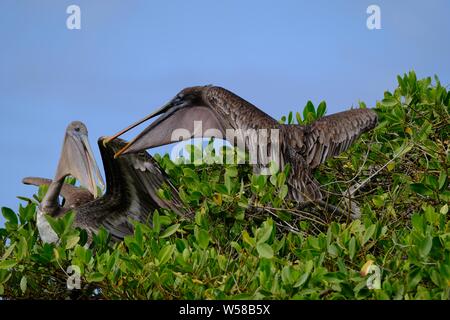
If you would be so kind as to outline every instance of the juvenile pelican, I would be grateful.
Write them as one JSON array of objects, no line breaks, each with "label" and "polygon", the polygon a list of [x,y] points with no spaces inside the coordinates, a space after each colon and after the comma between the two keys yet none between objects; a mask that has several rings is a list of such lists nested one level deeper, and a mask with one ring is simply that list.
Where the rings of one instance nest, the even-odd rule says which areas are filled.
[{"label": "juvenile pelican", "polygon": [[[129,218],[145,223],[156,209],[164,208],[172,210],[178,214],[187,216],[191,214],[189,210],[185,209],[177,191],[167,176],[152,157],[146,152],[141,152],[115,160],[113,155],[127,144],[120,138],[105,144],[103,138],[98,139],[98,143],[104,166],[106,179],[106,191],[104,195],[98,198],[97,180],[103,186],[102,179],[88,141],[88,132],[86,126],[82,123],[77,121],[71,123],[67,128],[61,155],[54,181],[45,180],[38,178],[24,178],[23,183],[39,185],[50,181],[48,190],[38,209],[37,218],[37,225],[41,238],[45,242],[55,242],[59,239],[45,218],[45,214],[55,217],[62,216],[70,210],[74,210],[76,214],[74,226],[87,230],[89,235],[96,232],[102,226],[117,240],[134,232]],[[64,184],[64,180],[67,175],[75,176],[87,190]],[[157,193],[160,188],[168,188],[171,195],[170,200],[160,198]],[[65,201],[64,207],[60,205],[58,198],[61,194]]]},{"label": "juvenile pelican", "polygon": [[329,158],[337,155],[344,151],[363,133],[375,127],[377,123],[377,114],[371,109],[354,109],[326,116],[309,125],[287,125],[281,124],[258,108],[235,94],[223,88],[214,86],[198,86],[184,89],[165,105],[141,120],[134,123],[107,140],[112,140],[140,124],[156,116],[162,115],[117,153],[116,157],[122,154],[129,154],[150,148],[171,143],[173,130],[180,128],[187,129],[194,137],[195,128],[194,121],[202,121],[203,137],[209,137],[208,132],[215,132],[208,129],[214,129],[227,138],[227,129],[242,130],[278,129],[279,137],[279,148],[281,169],[285,164],[290,163],[292,167],[290,175],[287,180],[290,198],[299,202],[305,202],[321,200],[322,196],[319,184],[312,175],[312,171]]}]

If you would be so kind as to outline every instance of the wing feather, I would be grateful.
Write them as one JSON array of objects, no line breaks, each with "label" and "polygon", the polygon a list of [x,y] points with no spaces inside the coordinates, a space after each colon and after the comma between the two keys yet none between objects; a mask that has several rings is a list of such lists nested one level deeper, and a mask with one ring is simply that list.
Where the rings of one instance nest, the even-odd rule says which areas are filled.
[{"label": "wing feather", "polygon": [[305,141],[307,146],[305,155],[306,164],[312,169],[317,167],[331,157],[336,156],[348,149],[357,138],[362,134],[374,128],[377,123],[377,115],[372,109],[353,109],[350,110],[326,116],[316,121],[309,126],[305,128],[306,133],[306,137]]},{"label": "wing feather", "polygon": [[[192,216],[192,212],[187,209],[179,197],[178,191],[173,185],[167,175],[155,160],[145,151],[123,155],[115,160],[113,155],[119,150],[126,145],[126,142],[120,139],[116,139],[103,146],[102,138],[99,139],[99,145],[103,160],[106,174],[107,188],[104,201],[115,201],[117,204],[113,212],[105,212],[105,210],[98,210],[98,213],[92,212],[97,225],[102,225],[115,237],[120,239],[132,233],[133,227],[130,222],[130,218],[138,221],[142,223],[149,223],[152,215],[155,210],[162,208],[169,209],[180,215],[190,217]],[[158,189],[167,187],[171,195],[171,199],[162,199],[159,195]]]},{"label": "wing feather", "polygon": [[[86,189],[74,186],[70,184],[64,183],[64,184],[61,190],[61,196],[65,199],[64,207],[71,208],[75,208],[92,201],[95,197]],[[36,186],[49,185],[53,182],[51,181],[53,180],[39,177],[27,177],[22,180],[22,182],[27,185],[34,185]]]},{"label": "wing feather", "polygon": [[[160,207],[172,210],[180,215],[189,215],[191,211],[187,211],[180,198],[177,190],[170,180],[170,179],[154,158],[144,151],[134,154],[128,154],[123,157],[130,162],[130,167],[134,168],[132,174],[135,178],[131,181],[135,186],[137,192],[145,198],[150,196],[155,203]],[[164,199],[158,196],[158,189],[167,188],[172,199]]]}]

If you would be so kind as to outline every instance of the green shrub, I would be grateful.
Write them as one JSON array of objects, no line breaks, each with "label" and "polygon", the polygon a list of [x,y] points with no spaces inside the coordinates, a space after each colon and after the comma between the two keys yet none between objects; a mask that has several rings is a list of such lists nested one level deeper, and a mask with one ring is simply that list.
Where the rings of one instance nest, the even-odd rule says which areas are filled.
[{"label": "green shrub", "polygon": [[[54,223],[61,240],[57,245],[41,243],[35,224],[36,205],[46,192],[43,187],[33,199],[20,198],[27,203],[16,212],[2,207],[2,213],[6,220],[5,228],[0,229],[0,298],[89,299],[420,299],[449,299],[450,277],[449,171],[450,157],[450,94],[436,78],[434,85],[430,78],[417,80],[414,72],[397,79],[400,86],[392,93],[386,92],[376,107],[380,122],[377,128],[364,136],[345,153],[321,166],[315,175],[329,195],[327,201],[342,208],[359,208],[362,217],[356,220],[316,207],[296,208],[286,201],[287,188],[285,183],[287,171],[270,176],[254,176],[249,166],[174,164],[167,155],[155,157],[178,185],[183,200],[194,208],[196,213],[194,221],[182,220],[171,212],[155,211],[149,225],[135,223],[135,234],[118,243],[110,243],[108,234],[102,229],[88,248],[85,231],[71,228],[72,214]],[[309,101],[302,114],[294,116],[298,123],[307,124],[323,115],[327,108],[323,101],[317,108]],[[372,290],[367,287],[368,276],[360,271],[371,262],[379,268],[381,275],[381,288]],[[67,271],[69,266],[77,266],[81,274],[81,290],[67,290],[67,279],[74,274]],[[291,112],[282,122],[294,123],[294,117]],[[210,157],[216,156],[208,147]]]}]

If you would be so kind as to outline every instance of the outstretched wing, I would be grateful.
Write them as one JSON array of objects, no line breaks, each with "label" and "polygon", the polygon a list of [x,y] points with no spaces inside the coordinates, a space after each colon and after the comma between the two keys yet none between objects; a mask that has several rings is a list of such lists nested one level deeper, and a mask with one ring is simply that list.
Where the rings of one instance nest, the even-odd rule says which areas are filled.
[{"label": "outstretched wing", "polygon": [[[128,162],[126,169],[129,170],[129,175],[135,178],[130,180],[134,186],[138,197],[145,201],[151,199],[151,203],[156,203],[158,207],[169,209],[182,216],[192,216],[192,212],[186,208],[179,196],[178,190],[175,187],[168,176],[156,161],[145,151],[133,154],[128,154],[123,156],[124,160]],[[167,199],[160,196],[160,190],[166,190]]]},{"label": "outstretched wing", "polygon": [[[103,225],[115,238],[122,238],[132,231],[130,220],[136,220],[143,223],[150,222],[150,218],[154,211],[161,208],[172,210],[181,216],[192,217],[192,212],[186,209],[180,198],[177,190],[172,184],[169,178],[155,160],[145,151],[133,154],[126,154],[114,160],[114,154],[127,144],[124,140],[118,139],[108,142],[105,146],[103,142],[104,138],[100,138],[99,145],[105,170],[107,189],[104,197],[95,204],[100,210],[92,210],[92,218],[97,226]],[[170,199],[164,199],[159,196],[159,190],[165,188],[169,191]],[[113,203],[114,210],[103,209]]]},{"label": "outstretched wing", "polygon": [[304,143],[306,147],[303,152],[304,158],[309,168],[316,168],[328,158],[335,156],[348,149],[353,142],[362,134],[374,128],[377,123],[377,115],[372,109],[354,109],[342,112],[323,117],[305,128]]},{"label": "outstretched wing", "polygon": [[[92,194],[86,189],[74,186],[70,184],[64,183],[61,190],[61,196],[65,199],[64,207],[71,208],[75,208],[80,206],[86,203],[93,201],[94,198]],[[53,180],[39,177],[27,177],[22,180],[22,182],[27,185],[34,185],[36,186],[49,185],[53,182],[51,181]]]}]

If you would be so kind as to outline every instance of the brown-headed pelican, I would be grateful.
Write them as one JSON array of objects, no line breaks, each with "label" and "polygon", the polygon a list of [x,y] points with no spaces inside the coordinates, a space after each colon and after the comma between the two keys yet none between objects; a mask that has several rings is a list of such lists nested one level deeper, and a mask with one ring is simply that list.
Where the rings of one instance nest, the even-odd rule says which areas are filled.
[{"label": "brown-headed pelican", "polygon": [[223,88],[214,86],[197,86],[183,89],[175,97],[162,107],[141,120],[135,123],[108,139],[112,140],[138,125],[156,116],[161,115],[135,138],[116,154],[116,158],[122,154],[129,154],[173,142],[172,133],[174,129],[183,128],[194,134],[196,121],[201,121],[204,138],[212,135],[207,132],[220,132],[223,137],[227,137],[227,130],[267,130],[276,129],[279,136],[279,150],[281,169],[286,163],[291,163],[291,172],[287,180],[290,198],[299,202],[317,201],[323,199],[319,184],[312,174],[312,170],[332,156],[336,156],[347,149],[361,134],[375,127],[377,123],[377,114],[371,109],[355,109],[342,112],[323,117],[309,125],[286,125],[280,123],[258,108],[235,94]]},{"label": "brown-headed pelican", "polygon": [[[153,158],[146,152],[141,152],[115,159],[113,155],[126,145],[125,141],[117,139],[106,144],[104,136],[99,139],[98,143],[104,167],[106,179],[106,191],[103,196],[98,197],[97,181],[102,184],[101,176],[88,141],[88,132],[86,126],[82,123],[77,121],[71,123],[67,128],[61,155],[54,181],[30,177],[23,180],[25,184],[39,185],[49,183],[49,188],[38,209],[37,218],[37,225],[41,238],[45,242],[56,242],[58,237],[45,218],[45,214],[55,217],[59,217],[71,210],[75,211],[74,227],[79,227],[86,230],[90,236],[102,226],[109,232],[114,239],[122,239],[133,232],[133,227],[130,219],[146,223],[156,209],[165,208],[184,216],[190,216],[191,212],[184,207],[176,189],[171,183],[168,177]],[[70,175],[77,178],[84,189],[65,184],[64,179]],[[169,191],[171,199],[163,199],[158,194],[160,189],[165,189]],[[62,207],[58,199],[60,195],[66,200]]]}]

